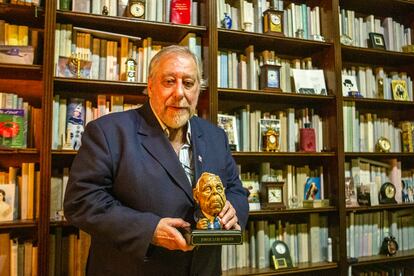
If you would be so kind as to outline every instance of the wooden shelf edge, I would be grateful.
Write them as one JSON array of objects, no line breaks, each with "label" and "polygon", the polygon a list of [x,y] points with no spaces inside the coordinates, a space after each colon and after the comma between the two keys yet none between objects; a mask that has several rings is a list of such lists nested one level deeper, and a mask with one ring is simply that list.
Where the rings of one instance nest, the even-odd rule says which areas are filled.
[{"label": "wooden shelf edge", "polygon": [[248,32],[237,30],[231,30],[220,28],[218,28],[218,33],[235,35],[242,36],[246,36],[255,38],[262,38],[269,39],[277,41],[282,41],[280,40],[287,41],[294,43],[308,45],[317,45],[323,47],[329,47],[333,45],[333,43],[307,39],[302,39],[284,36],[275,36],[261,33],[253,32]]},{"label": "wooden shelf edge", "polygon": [[262,216],[274,215],[281,214],[287,214],[291,215],[296,214],[313,213],[317,213],[336,212],[338,209],[334,206],[329,206],[331,207],[315,208],[303,208],[291,209],[271,210],[264,210],[250,211],[249,213],[249,217]]},{"label": "wooden shelf edge", "polygon": [[261,276],[270,275],[280,275],[293,274],[307,272],[326,270],[336,269],[338,267],[338,263],[319,262],[321,263],[303,263],[299,264],[295,267],[290,269],[284,269],[276,270],[272,268],[257,269],[255,268],[240,268],[223,271],[223,276],[248,275],[263,275]]},{"label": "wooden shelf edge", "polygon": [[366,206],[352,207],[348,207],[346,208],[346,212],[359,212],[374,211],[392,209],[405,209],[414,208],[414,203],[402,203],[398,204],[382,204],[374,206]]},{"label": "wooden shelf edge", "polygon": [[73,155],[73,156],[77,154],[78,151],[72,150],[53,150],[51,151],[52,155]]},{"label": "wooden shelf edge", "polygon": [[405,157],[414,157],[414,152],[403,152],[405,153],[399,152],[380,153],[376,152],[345,152],[345,156],[348,157],[375,157],[386,158]]},{"label": "wooden shelf edge", "polygon": [[146,87],[146,83],[133,82],[119,81],[100,80],[90,79],[79,79],[73,78],[55,77],[54,80],[57,83],[79,84],[98,85],[105,85],[122,86],[126,86],[131,87],[129,86],[138,87]]},{"label": "wooden shelf edge", "polygon": [[35,220],[14,220],[12,221],[4,221],[0,222],[0,229],[21,228],[29,228],[36,227],[37,225],[37,221]]},{"label": "wooden shelf edge", "polygon": [[35,148],[28,148],[24,149],[16,148],[0,148],[0,154],[39,154],[39,150]]},{"label": "wooden shelf edge", "polygon": [[403,105],[414,106],[414,101],[405,101],[389,100],[385,99],[369,98],[359,98],[349,97],[347,96],[342,99],[346,102],[354,102],[357,104],[374,104],[391,105],[389,106],[394,105],[398,106]]},{"label": "wooden shelf edge", "polygon": [[42,71],[42,65],[26,65],[20,64],[4,63],[0,63],[0,69],[11,69],[36,71]]},{"label": "wooden shelf edge", "polygon": [[358,262],[350,264],[348,265],[355,266],[360,266],[374,264],[386,263],[391,262],[402,261],[411,259],[414,260],[414,249],[411,250],[399,251],[393,256],[378,255],[366,257],[360,257],[358,258]]},{"label": "wooden shelf edge", "polygon": [[334,157],[336,156],[335,152],[317,152],[313,153],[297,152],[242,152],[238,151],[238,152],[233,151],[232,153],[233,157]]},{"label": "wooden shelf edge", "polygon": [[224,95],[228,94],[241,95],[261,96],[262,95],[278,97],[297,98],[304,99],[309,100],[307,99],[322,100],[334,100],[336,97],[333,95],[312,95],[302,94],[291,92],[274,92],[263,90],[252,90],[233,88],[217,88],[218,92]]}]

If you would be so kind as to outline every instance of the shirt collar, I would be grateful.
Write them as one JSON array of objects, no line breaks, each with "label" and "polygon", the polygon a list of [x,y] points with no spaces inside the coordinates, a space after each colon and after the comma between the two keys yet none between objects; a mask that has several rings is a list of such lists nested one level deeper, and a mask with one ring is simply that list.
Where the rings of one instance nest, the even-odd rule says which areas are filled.
[{"label": "shirt collar", "polygon": [[[152,106],[150,100],[149,102],[151,109],[159,123],[164,133],[167,137],[168,139],[169,135],[169,132],[168,127],[164,124],[155,111]],[[190,145],[191,145],[191,128],[190,121],[188,121],[187,124],[186,141],[187,144]]]}]

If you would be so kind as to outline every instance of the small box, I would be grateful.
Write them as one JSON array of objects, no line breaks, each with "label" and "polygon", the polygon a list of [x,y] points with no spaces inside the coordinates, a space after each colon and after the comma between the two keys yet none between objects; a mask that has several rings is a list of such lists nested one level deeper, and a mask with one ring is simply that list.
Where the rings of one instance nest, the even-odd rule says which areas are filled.
[{"label": "small box", "polygon": [[1,47],[0,45],[0,63],[20,64],[27,65],[33,65],[34,57],[34,48],[31,46],[6,46],[2,45]]}]

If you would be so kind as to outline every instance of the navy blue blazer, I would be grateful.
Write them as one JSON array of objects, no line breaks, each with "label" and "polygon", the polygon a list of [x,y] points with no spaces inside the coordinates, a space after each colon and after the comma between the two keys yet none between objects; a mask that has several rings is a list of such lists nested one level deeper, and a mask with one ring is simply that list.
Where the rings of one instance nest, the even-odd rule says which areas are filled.
[{"label": "navy blue blazer", "polygon": [[[65,216],[70,223],[91,234],[92,238],[87,270],[88,275],[221,275],[221,246],[200,246],[189,252],[173,251],[151,245],[152,237],[159,220],[164,217],[178,217],[194,224],[194,203],[191,186],[175,152],[147,102],[142,108],[108,115],[91,122],[87,125],[82,138],[82,145],[72,165],[64,201]],[[247,192],[242,186],[238,176],[238,170],[230,152],[227,138],[223,130],[200,118],[194,117],[190,119],[192,144],[196,180],[204,172],[209,172],[219,175],[225,187],[226,196],[236,210],[240,225],[244,228],[247,222],[248,214]]]}]

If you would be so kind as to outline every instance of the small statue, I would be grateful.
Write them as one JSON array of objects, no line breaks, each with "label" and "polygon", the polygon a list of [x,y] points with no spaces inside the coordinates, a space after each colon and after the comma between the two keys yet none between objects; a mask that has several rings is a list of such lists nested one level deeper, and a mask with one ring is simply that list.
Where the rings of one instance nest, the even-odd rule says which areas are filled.
[{"label": "small statue", "polygon": [[221,22],[222,28],[229,29],[231,29],[232,25],[232,20],[230,16],[226,13],[224,13],[224,17]]},{"label": "small statue", "polygon": [[221,181],[219,176],[211,173],[204,172],[199,179],[196,185],[193,190],[193,196],[195,201],[200,207],[200,212],[202,213],[196,215],[197,224],[196,227],[198,229],[211,229],[218,230],[223,229],[218,215],[224,207],[226,200],[225,192],[224,191],[225,189]]}]

